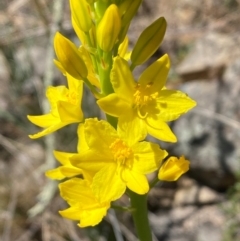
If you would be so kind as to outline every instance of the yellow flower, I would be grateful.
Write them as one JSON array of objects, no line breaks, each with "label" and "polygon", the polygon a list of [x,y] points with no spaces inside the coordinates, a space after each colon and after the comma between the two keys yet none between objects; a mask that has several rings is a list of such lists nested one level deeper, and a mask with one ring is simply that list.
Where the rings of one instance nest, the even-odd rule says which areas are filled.
[{"label": "yellow flower", "polygon": [[186,160],[184,156],[182,156],[179,158],[172,156],[165,162],[164,162],[159,171],[158,176],[159,179],[165,181],[176,181],[182,174],[186,173],[189,169],[190,162],[187,160]]},{"label": "yellow flower", "polygon": [[167,155],[166,151],[161,150],[157,144],[141,141],[147,136],[143,136],[141,131],[133,131],[127,132],[121,129],[115,130],[107,121],[99,121],[96,119],[87,119],[84,125],[84,133],[89,149],[71,157],[70,159],[73,166],[75,166],[86,172],[96,173],[93,178],[91,186],[94,194],[100,202],[104,202],[108,200],[116,200],[125,192],[126,187],[139,194],[144,194],[148,192],[149,186],[147,179],[145,175],[158,169],[163,158]]},{"label": "yellow flower", "polygon": [[67,77],[68,83],[69,88],[62,86],[55,87],[49,86],[46,92],[46,95],[49,101],[51,108],[50,113],[42,115],[37,116],[33,116],[27,115],[28,119],[34,124],[40,127],[45,128],[44,130],[38,133],[33,135],[29,135],[30,138],[35,139],[44,136],[53,132],[69,124],[74,123],[83,122],[83,113],[81,109],[81,104],[83,88],[83,82],[75,79],[67,73]]},{"label": "yellow flower", "polygon": [[[46,176],[52,179],[61,180],[65,178],[70,178],[78,175],[83,174],[85,178],[89,179],[89,178],[82,170],[78,168],[73,166],[70,161],[70,157],[71,157],[77,153],[68,153],[64,152],[54,151],[54,155],[55,157],[62,165],[54,169],[50,170],[48,170],[45,174]],[[80,124],[78,128],[78,136],[79,136],[77,148],[78,152],[87,150],[89,148],[88,147],[85,140],[84,133],[83,124]],[[80,138],[81,135],[81,140]]]},{"label": "yellow flower", "polygon": [[196,105],[196,102],[180,91],[170,90],[166,89],[165,85],[170,65],[168,55],[164,55],[147,68],[142,74],[136,83],[134,79],[127,62],[120,57],[115,57],[110,78],[115,93],[109,95],[97,101],[102,110],[108,114],[119,118],[118,123],[120,128],[125,125],[130,128],[129,133],[131,132],[142,131],[144,136],[148,133],[158,139],[170,142],[176,142],[176,138],[166,123],[170,121],[175,120],[192,108]]},{"label": "yellow flower", "polygon": [[91,189],[88,181],[78,178],[73,178],[59,185],[61,197],[66,200],[70,206],[68,209],[58,212],[64,217],[73,220],[80,220],[79,226],[84,227],[97,225],[103,218],[106,215],[107,211],[110,207],[110,201],[103,202],[101,203],[95,198]]}]

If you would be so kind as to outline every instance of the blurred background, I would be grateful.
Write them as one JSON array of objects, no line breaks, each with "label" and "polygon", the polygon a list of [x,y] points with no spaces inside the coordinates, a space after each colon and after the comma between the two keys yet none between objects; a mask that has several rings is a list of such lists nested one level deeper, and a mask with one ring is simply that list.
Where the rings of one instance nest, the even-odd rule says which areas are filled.
[{"label": "blurred background", "polygon": [[[198,106],[180,119],[170,124],[179,139],[177,144],[159,143],[173,155],[179,156],[183,154],[191,161],[191,170],[176,183],[161,183],[151,190],[149,197],[149,217],[155,240],[166,241],[233,241],[240,240],[240,72],[240,0],[200,0],[196,1],[186,0],[145,0],[130,28],[129,35],[131,47],[143,29],[160,16],[164,16],[168,23],[167,33],[162,45],[150,62],[165,53],[170,55],[172,66],[168,81],[168,88],[180,89],[198,102]],[[61,218],[57,211],[67,207],[64,201],[60,198],[56,183],[47,179],[44,175],[44,171],[55,166],[52,154],[52,149],[71,152],[76,150],[76,124],[67,127],[48,138],[33,141],[28,138],[28,134],[36,133],[38,129],[27,120],[26,114],[36,115],[48,110],[45,98],[45,86],[66,84],[66,80],[51,62],[54,57],[52,37],[57,30],[79,45],[71,26],[68,0],[0,0],[0,241],[123,241],[137,241],[135,234],[130,213],[126,212],[111,211],[101,224],[93,228],[79,229],[75,223]],[[86,118],[100,115],[94,99],[85,90],[83,104]],[[128,198],[124,197],[119,201],[119,205],[128,205]]]}]

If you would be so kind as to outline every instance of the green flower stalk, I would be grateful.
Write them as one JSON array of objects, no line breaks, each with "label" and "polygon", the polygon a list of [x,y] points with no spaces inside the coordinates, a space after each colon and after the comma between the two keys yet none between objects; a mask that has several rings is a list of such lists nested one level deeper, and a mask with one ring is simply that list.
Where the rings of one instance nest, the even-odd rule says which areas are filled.
[{"label": "green flower stalk", "polygon": [[[46,171],[46,176],[52,179],[63,180],[59,187],[61,196],[68,203],[69,208],[60,211],[61,215],[66,218],[79,221],[78,227],[96,226],[106,216],[108,208],[115,207],[111,203],[128,194],[130,201],[130,208],[138,236],[140,241],[152,241],[152,235],[148,219],[147,204],[147,195],[150,189],[158,180],[175,181],[189,169],[189,162],[183,156],[179,158],[171,156],[164,162],[167,157],[168,153],[157,144],[146,141],[146,135],[151,135],[157,139],[166,142],[176,142],[177,138],[167,123],[176,120],[195,106],[196,102],[183,92],[176,90],[167,89],[166,82],[170,66],[170,59],[166,53],[141,72],[139,79],[134,79],[133,68],[146,62],[160,46],[166,30],[166,21],[162,16],[155,21],[142,32],[135,45],[132,52],[128,52],[128,40],[127,33],[132,19],[135,15],[142,1],[141,0],[70,0],[71,18],[73,27],[81,43],[80,47],[76,46],[69,40],[59,33],[54,36],[54,47],[57,58],[54,62],[56,66],[67,79],[68,86],[49,86],[46,93],[51,108],[48,114],[36,116],[29,115],[28,119],[34,124],[42,128],[40,132],[29,136],[33,139],[47,135],[67,125],[74,123],[79,123],[77,134],[79,139],[76,153],[54,151],[54,156],[60,163],[59,167]],[[96,99],[98,105],[106,115],[106,120],[99,120],[95,118],[84,119],[84,114],[81,108],[83,88],[89,88]],[[159,173],[156,180],[150,184],[146,175],[155,172]]]}]

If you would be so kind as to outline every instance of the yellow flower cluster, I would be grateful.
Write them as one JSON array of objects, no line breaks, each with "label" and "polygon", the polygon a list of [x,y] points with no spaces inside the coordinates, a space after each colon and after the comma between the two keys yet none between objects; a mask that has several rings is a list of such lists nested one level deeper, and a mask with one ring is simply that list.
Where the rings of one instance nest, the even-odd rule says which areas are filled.
[{"label": "yellow flower cluster", "polygon": [[[77,153],[69,153],[54,151],[55,158],[62,164],[58,168],[47,171],[46,175],[50,178],[60,180],[68,178],[69,179],[59,185],[61,195],[71,207],[59,213],[64,217],[75,220],[80,220],[80,227],[92,226],[98,224],[106,214],[112,202],[121,197],[128,189],[140,195],[148,193],[149,185],[146,175],[158,170],[158,176],[159,180],[174,181],[189,169],[189,162],[183,157],[171,157],[164,161],[169,154],[158,145],[144,140],[148,134],[160,140],[168,142],[176,142],[177,138],[166,123],[175,120],[195,106],[196,102],[180,91],[166,89],[166,81],[170,66],[170,61],[168,55],[162,56],[143,71],[138,80],[134,79],[133,72],[135,67],[144,63],[152,56],[159,47],[163,39],[166,29],[166,20],[161,16],[142,32],[131,52],[128,52],[128,43],[127,32],[132,19],[136,13],[142,1],[138,0],[70,0],[72,23],[74,29],[81,43],[80,47],[75,46],[71,41],[57,32],[54,39],[54,46],[57,58],[54,63],[67,79],[68,86],[48,87],[46,94],[51,107],[50,113],[38,116],[28,116],[29,120],[36,125],[45,129],[38,133],[30,136],[30,138],[38,138],[51,133],[71,123],[79,123],[78,132],[79,141]],[[95,118],[85,119],[81,107],[83,86],[88,87],[96,99],[99,106],[106,114],[107,120],[99,120]]]}]

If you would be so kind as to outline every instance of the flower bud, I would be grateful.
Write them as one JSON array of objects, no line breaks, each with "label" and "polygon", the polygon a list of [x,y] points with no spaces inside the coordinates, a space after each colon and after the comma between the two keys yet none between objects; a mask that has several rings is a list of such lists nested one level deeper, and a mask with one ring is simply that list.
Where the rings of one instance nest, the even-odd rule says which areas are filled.
[{"label": "flower bud", "polygon": [[178,158],[173,156],[168,159],[168,160],[164,162],[159,171],[158,176],[159,180],[168,181],[175,181],[183,174],[189,170],[189,168],[190,162],[183,157],[185,156],[181,156],[178,160]]},{"label": "flower bud", "polygon": [[55,51],[59,61],[62,65],[62,66],[65,70],[67,72],[72,76],[77,79],[83,79],[87,77],[88,73],[88,71],[84,62],[81,57],[79,52],[77,48],[73,43],[58,32],[57,32],[54,39],[54,45]]},{"label": "flower bud", "polygon": [[80,29],[76,22],[74,18],[72,16],[72,25],[75,32],[79,39],[81,44],[84,45],[86,44],[87,40],[86,41],[86,36],[85,32]]},{"label": "flower bud", "polygon": [[132,64],[136,66],[142,64],[150,58],[155,52],[159,47],[163,39],[166,29],[167,24],[165,18],[161,17],[160,17],[143,31],[138,39],[132,52],[131,57]]},{"label": "flower bud", "polygon": [[139,7],[142,2],[142,0],[133,0],[135,1],[129,0],[125,0],[120,4],[119,9],[119,11],[122,16],[122,24],[121,31],[119,35],[119,39],[120,43],[123,41],[126,35],[130,25],[130,23],[132,19],[135,15]]},{"label": "flower bud", "polygon": [[86,0],[70,0],[70,5],[72,17],[75,21],[78,26],[82,31],[87,32],[91,29],[92,26],[91,11],[90,7]]},{"label": "flower bud", "polygon": [[112,50],[117,39],[121,28],[121,18],[119,13],[118,8],[115,4],[111,4],[107,9],[104,14],[104,15],[99,24],[97,28],[97,42],[99,46],[103,51],[108,52]]},{"label": "flower bud", "polygon": [[86,1],[90,4],[92,4],[98,0],[88,0]]},{"label": "flower bud", "polygon": [[130,23],[132,19],[135,15],[139,7],[142,2],[142,0],[125,0],[120,4],[119,9],[119,10],[122,16],[122,26],[125,26]]}]

